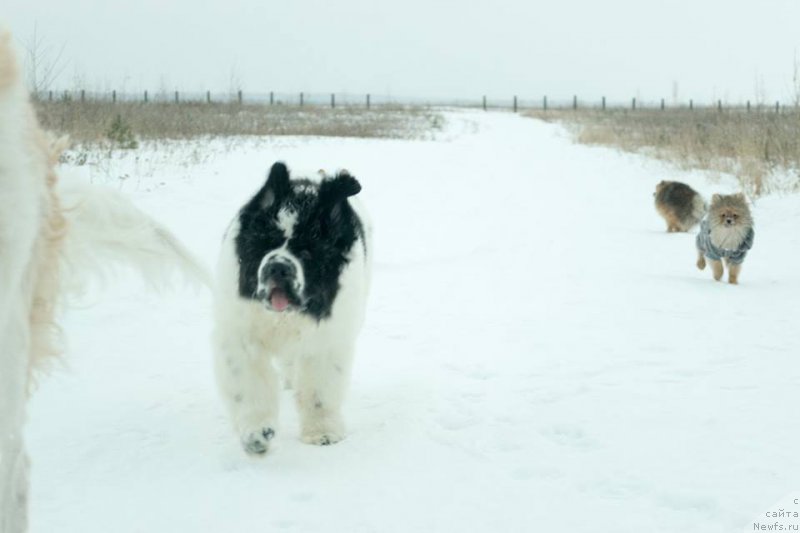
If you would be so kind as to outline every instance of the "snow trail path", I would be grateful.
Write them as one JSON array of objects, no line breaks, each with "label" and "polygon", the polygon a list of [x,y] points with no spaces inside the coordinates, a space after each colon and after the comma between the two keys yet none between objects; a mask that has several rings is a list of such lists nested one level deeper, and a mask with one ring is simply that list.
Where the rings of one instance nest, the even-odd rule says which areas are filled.
[{"label": "snow trail path", "polygon": [[67,312],[64,322],[69,341],[66,367],[45,379],[32,401],[28,435],[33,464],[32,527],[33,533],[287,531],[316,532],[546,532],[651,531],[704,533],[743,530],[774,501],[800,487],[800,429],[794,412],[800,395],[800,275],[800,199],[769,197],[755,205],[756,239],[736,287],[716,282],[695,267],[694,234],[667,234],[651,202],[655,184],[663,178],[685,181],[705,194],[733,191],[732,183],[710,184],[702,174],[677,172],[645,158],[574,144],[560,127],[505,113],[451,112],[448,133],[440,141],[275,138],[189,166],[169,165],[146,172],[130,157],[115,161],[108,172],[133,176],[124,185],[138,205],[167,224],[210,265],[214,265],[221,235],[236,210],[260,184],[271,162],[282,158],[292,169],[347,168],[361,180],[376,230],[374,285],[345,414],[350,436],[335,446],[319,448],[301,444],[291,394],[285,393],[276,445],[266,458],[250,459],[241,450],[216,395],[208,339],[211,325],[210,296],[186,290],[154,296],[128,273]]}]

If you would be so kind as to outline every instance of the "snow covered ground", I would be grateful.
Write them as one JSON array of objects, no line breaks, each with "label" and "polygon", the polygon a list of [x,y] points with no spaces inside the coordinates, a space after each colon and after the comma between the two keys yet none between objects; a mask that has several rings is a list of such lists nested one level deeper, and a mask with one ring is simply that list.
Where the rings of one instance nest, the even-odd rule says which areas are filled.
[{"label": "snow covered ground", "polygon": [[800,423],[795,413],[800,397],[800,275],[800,197],[764,198],[755,204],[756,239],[737,286],[713,282],[710,273],[696,270],[692,234],[667,234],[651,203],[654,186],[661,179],[685,180],[705,194],[732,190],[732,179],[713,184],[700,173],[681,173],[644,158],[572,144],[562,128],[505,113],[450,112],[447,133],[438,141],[277,138],[229,146],[221,141],[172,148],[176,158],[194,150],[197,162],[185,165],[144,149],[95,170],[93,180],[121,186],[142,208],[161,219],[210,265],[214,263],[223,229],[277,158],[296,169],[347,168],[360,179],[376,225],[376,268],[371,302],[347,407],[348,439],[332,447],[302,445],[290,393],[286,393],[276,445],[267,457],[255,460],[243,454],[215,393],[209,344],[210,296],[187,289],[156,296],[128,273],[67,311],[64,321],[70,343],[65,368],[46,379],[33,399],[28,432],[33,463],[32,528],[33,533],[286,531],[315,532],[682,532],[753,531],[753,520],[780,498],[800,488]]}]

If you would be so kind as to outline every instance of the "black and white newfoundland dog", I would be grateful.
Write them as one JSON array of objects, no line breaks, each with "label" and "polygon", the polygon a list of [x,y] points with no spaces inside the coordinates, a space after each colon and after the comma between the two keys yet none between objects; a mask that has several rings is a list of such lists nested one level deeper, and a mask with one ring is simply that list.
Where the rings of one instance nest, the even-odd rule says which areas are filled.
[{"label": "black and white newfoundland dog", "polygon": [[341,410],[348,383],[357,335],[362,325],[370,279],[370,227],[361,204],[354,196],[362,189],[358,181],[346,171],[316,179],[291,179],[284,163],[274,163],[265,184],[239,212],[226,233],[219,262],[215,307],[215,368],[221,392],[245,450],[252,454],[265,454],[276,431],[281,387],[294,388],[303,442],[324,446],[341,440],[345,433]]}]

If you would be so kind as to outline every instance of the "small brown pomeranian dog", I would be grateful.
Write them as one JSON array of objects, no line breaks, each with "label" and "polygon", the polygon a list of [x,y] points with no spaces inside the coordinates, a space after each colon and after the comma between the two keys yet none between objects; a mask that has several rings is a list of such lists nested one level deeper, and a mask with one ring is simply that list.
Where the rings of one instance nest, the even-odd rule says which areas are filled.
[{"label": "small brown pomeranian dog", "polygon": [[696,239],[696,243],[698,254],[697,267],[702,270],[706,265],[706,257],[710,262],[714,279],[718,281],[723,277],[723,258],[728,268],[728,281],[732,284],[737,284],[741,266],[747,253],[753,245],[754,237],[753,220],[745,196],[741,193],[732,195],[714,194],[707,217],[702,221],[700,231]]},{"label": "small brown pomeranian dog", "polygon": [[702,220],[706,210],[706,205],[701,195],[684,183],[672,181],[661,181],[657,186],[654,194],[656,209],[667,223],[667,232],[687,232]]}]

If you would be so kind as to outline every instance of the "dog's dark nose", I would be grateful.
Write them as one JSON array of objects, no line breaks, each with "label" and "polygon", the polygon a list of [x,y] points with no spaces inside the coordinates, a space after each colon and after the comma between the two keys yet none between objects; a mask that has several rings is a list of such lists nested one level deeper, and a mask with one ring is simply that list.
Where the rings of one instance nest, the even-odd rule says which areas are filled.
[{"label": "dog's dark nose", "polygon": [[295,275],[295,267],[290,263],[276,261],[267,264],[264,269],[263,276],[265,279],[271,279],[275,281],[286,281],[292,279]]}]

